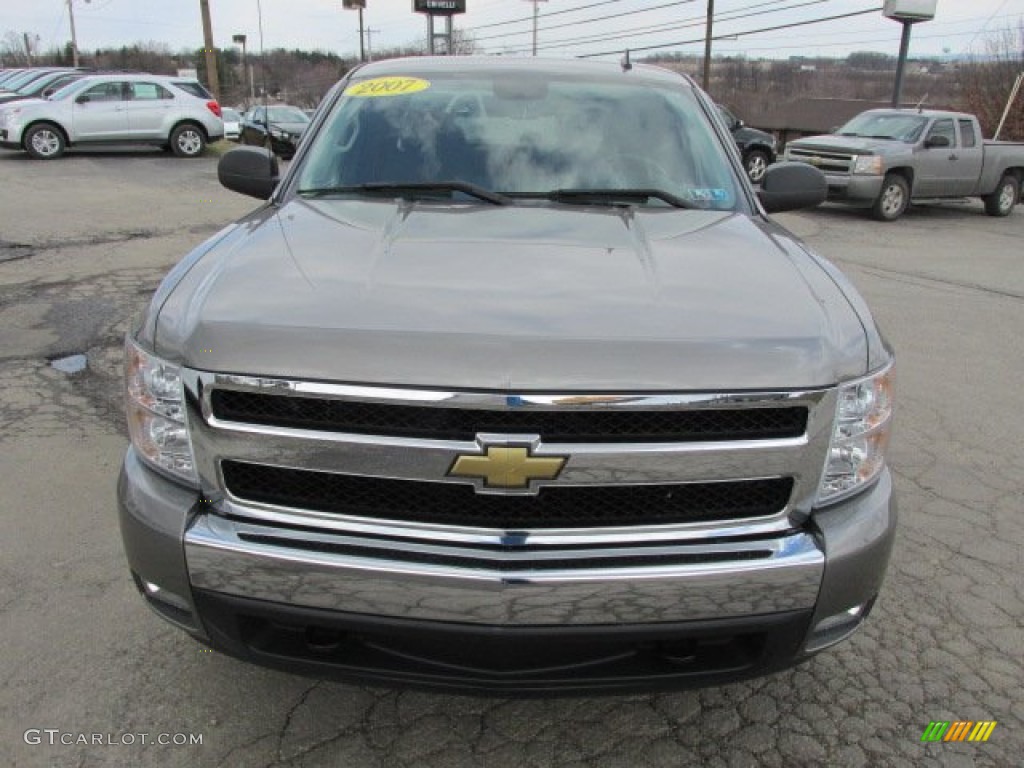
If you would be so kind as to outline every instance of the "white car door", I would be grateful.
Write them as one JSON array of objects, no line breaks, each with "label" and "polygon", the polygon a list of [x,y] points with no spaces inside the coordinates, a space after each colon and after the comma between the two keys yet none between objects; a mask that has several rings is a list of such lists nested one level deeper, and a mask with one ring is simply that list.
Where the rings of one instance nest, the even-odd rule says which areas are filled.
[{"label": "white car door", "polygon": [[72,123],[76,141],[108,141],[128,138],[128,124],[127,101],[125,97],[125,83],[118,81],[100,83],[85,90],[75,98],[72,108]]},{"label": "white car door", "polygon": [[130,98],[127,103],[129,130],[133,139],[153,139],[166,138],[169,129],[168,118],[174,106],[175,97],[168,89],[155,82],[137,81],[128,84]]}]

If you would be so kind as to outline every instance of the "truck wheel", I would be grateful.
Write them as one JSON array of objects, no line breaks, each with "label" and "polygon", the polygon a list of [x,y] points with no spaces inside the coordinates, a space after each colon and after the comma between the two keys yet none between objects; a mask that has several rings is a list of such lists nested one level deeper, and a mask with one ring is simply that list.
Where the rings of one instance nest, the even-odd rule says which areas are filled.
[{"label": "truck wheel", "polygon": [[178,126],[172,132],[169,140],[173,153],[179,157],[197,157],[202,154],[205,149],[206,141],[202,130],[195,125],[186,123]]},{"label": "truck wheel", "polygon": [[769,156],[763,150],[752,150],[747,155],[745,159],[745,168],[752,183],[760,183],[764,176],[769,163]]},{"label": "truck wheel", "polygon": [[881,191],[871,210],[872,214],[876,219],[888,222],[895,221],[905,212],[909,204],[910,194],[909,185],[904,177],[896,174],[891,174],[886,176],[883,182]]},{"label": "truck wheel", "polygon": [[1001,217],[1009,215],[1019,198],[1020,190],[1020,183],[1014,175],[1008,174],[1003,176],[992,194],[984,198],[985,210],[988,215]]},{"label": "truck wheel", "polygon": [[25,148],[30,157],[41,160],[58,158],[64,153],[66,144],[62,132],[54,124],[42,123],[33,126],[27,131],[24,141]]}]

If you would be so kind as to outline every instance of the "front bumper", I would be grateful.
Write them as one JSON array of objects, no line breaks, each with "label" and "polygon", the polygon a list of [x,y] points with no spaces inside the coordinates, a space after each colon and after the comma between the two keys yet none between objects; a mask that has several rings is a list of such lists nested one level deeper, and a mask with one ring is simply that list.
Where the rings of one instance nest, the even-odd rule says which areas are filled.
[{"label": "front bumper", "polygon": [[825,174],[828,187],[828,200],[854,205],[870,206],[876,201],[881,191],[883,176],[831,174]]},{"label": "front bumper", "polygon": [[851,634],[864,619],[880,587],[894,536],[896,514],[888,472],[866,493],[815,513],[809,528],[751,541],[710,542],[674,549],[666,562],[664,548],[649,548],[651,557],[611,559],[587,569],[528,565],[503,552],[484,553],[470,564],[418,549],[414,557],[399,544],[384,542],[376,553],[351,537],[293,531],[234,521],[215,513],[194,493],[148,470],[129,450],[119,482],[120,519],[129,563],[142,593],[159,614],[218,649],[252,661],[311,674],[477,690],[618,690],[637,687],[703,685],[780,669]]}]

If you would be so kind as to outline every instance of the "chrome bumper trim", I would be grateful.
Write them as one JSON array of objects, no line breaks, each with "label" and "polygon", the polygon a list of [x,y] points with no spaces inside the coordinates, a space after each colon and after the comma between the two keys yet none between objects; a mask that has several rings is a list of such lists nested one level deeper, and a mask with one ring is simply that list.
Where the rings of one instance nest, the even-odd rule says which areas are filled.
[{"label": "chrome bumper trim", "polygon": [[[544,553],[477,553],[478,563],[468,567],[429,562],[430,556],[448,553],[463,558],[474,553],[464,547],[426,546],[413,542],[379,541],[294,531],[239,522],[208,514],[198,517],[185,533],[186,562],[192,587],[241,597],[369,615],[496,625],[545,625],[664,622],[747,616],[813,608],[824,572],[824,556],[811,535],[800,532],[765,541],[664,546],[656,549],[621,546],[611,550],[554,550]],[[594,559],[669,555],[688,556],[688,563],[595,568]],[[359,547],[385,547],[403,555],[385,560],[357,553]],[[530,560],[564,559],[564,568],[531,568]],[[267,544],[251,538],[262,535],[295,540],[294,548],[286,543]],[[344,554],[314,548],[318,544],[347,549]],[[741,552],[760,551],[759,559],[743,559]],[[502,560],[503,569],[493,567],[494,560]],[[572,559],[587,559],[575,568]],[[710,562],[698,562],[703,554]]]}]

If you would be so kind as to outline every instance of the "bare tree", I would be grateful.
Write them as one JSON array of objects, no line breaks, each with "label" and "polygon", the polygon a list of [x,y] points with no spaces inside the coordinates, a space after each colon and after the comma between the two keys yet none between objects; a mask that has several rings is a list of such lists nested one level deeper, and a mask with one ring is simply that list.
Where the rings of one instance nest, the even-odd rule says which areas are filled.
[{"label": "bare tree", "polygon": [[[1024,22],[1020,22],[1016,29],[1006,28],[992,35],[986,43],[986,57],[979,56],[961,66],[959,76],[962,102],[967,110],[977,114],[986,136],[992,136],[1002,115],[1016,78],[1024,69]],[[1011,109],[1000,139],[1024,140],[1024,107],[1019,106],[1024,95],[1018,95],[1017,105]]]},{"label": "bare tree", "polygon": [[18,33],[12,30],[7,30],[0,41],[0,62],[4,66],[13,66],[21,64],[32,65],[32,52],[29,48],[30,41],[39,37],[31,33]]}]

